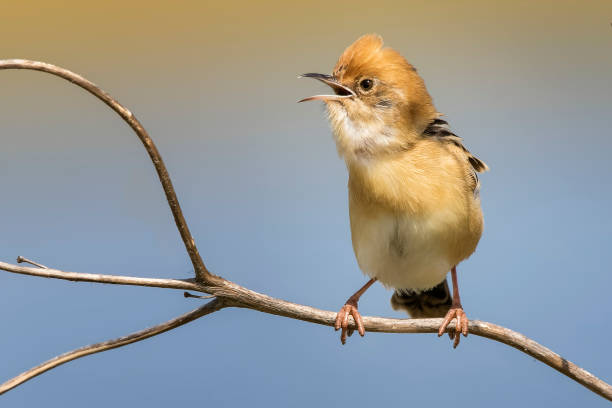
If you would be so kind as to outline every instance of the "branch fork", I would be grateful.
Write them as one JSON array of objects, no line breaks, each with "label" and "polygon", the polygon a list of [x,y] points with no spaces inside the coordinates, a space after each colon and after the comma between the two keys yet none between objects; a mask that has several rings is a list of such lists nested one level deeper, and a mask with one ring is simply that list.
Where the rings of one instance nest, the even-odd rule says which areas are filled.
[{"label": "branch fork", "polygon": [[[55,357],[11,379],[0,385],[0,395],[45,372],[65,363],[78,358],[134,343],[176,328],[227,307],[247,308],[262,312],[333,327],[336,319],[336,313],[298,304],[275,298],[253,291],[211,273],[204,264],[184,217],[169,175],[161,156],[154,143],[142,125],[131,112],[92,82],[75,73],[48,63],[19,59],[0,60],[0,69],[24,69],[45,72],[62,78],[88,91],[111,108],[132,128],[141,141],[153,164],[164,192],[178,231],[194,268],[195,278],[175,279],[144,278],[128,276],[69,272],[51,268],[21,256],[16,259],[18,264],[26,263],[33,266],[26,266],[0,262],[0,270],[13,273],[48,278],[84,282],[152,287],[184,290],[184,297],[212,299],[206,304],[166,322],[122,337],[82,347]],[[519,333],[491,323],[474,320],[469,320],[469,333],[503,343],[539,360],[606,399],[612,401],[612,386],[545,347]],[[366,331],[392,333],[436,333],[443,319],[390,319],[378,317],[363,316],[363,327]],[[348,330],[356,330],[355,321],[349,316]],[[455,330],[454,321],[447,326],[448,333]],[[210,296],[195,295],[186,291],[202,293]]]}]

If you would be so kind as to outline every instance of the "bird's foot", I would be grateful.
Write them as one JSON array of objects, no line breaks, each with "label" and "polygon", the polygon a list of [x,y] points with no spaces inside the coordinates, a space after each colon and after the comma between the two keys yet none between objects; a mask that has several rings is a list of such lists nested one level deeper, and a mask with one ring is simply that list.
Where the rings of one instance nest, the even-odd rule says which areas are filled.
[{"label": "bird's foot", "polygon": [[449,323],[456,317],[456,322],[455,329],[448,332],[450,338],[455,341],[453,343],[453,348],[455,348],[459,345],[461,333],[466,338],[468,334],[468,319],[462,307],[461,306],[455,307],[454,305],[447,313],[442,323],[439,328],[438,333],[438,337],[442,336],[446,330]]},{"label": "bird's foot", "polygon": [[347,336],[350,337],[354,331],[354,328],[348,328],[349,320],[349,316],[353,316],[357,330],[362,337],[365,335],[365,331],[362,318],[358,310],[357,301],[350,298],[340,310],[337,315],[334,327],[336,331],[342,328],[340,339],[343,346],[346,342]]}]

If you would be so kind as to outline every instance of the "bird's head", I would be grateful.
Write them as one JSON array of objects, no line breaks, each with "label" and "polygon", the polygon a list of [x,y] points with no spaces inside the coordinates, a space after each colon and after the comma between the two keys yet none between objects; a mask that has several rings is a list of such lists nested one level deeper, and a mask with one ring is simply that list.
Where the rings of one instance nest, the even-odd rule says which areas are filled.
[{"label": "bird's head", "polygon": [[397,52],[390,48],[384,48],[381,36],[369,34],[361,37],[347,48],[340,57],[331,75],[310,73],[300,76],[316,79],[330,86],[335,94],[310,96],[299,101],[323,100],[326,105],[339,153],[348,161],[364,161],[406,149],[421,133],[429,123],[438,116],[423,81],[411,64]]}]

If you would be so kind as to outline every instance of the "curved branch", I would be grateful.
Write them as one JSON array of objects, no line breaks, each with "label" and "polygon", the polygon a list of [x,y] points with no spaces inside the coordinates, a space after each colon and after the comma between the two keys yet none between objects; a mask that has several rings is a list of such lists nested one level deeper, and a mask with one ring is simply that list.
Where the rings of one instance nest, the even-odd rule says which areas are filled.
[{"label": "curved branch", "polygon": [[[527,337],[510,329],[490,323],[476,320],[469,320],[469,333],[494,340],[510,346],[544,363],[608,400],[612,401],[612,386],[573,363]],[[215,290],[216,296],[226,296],[238,304],[236,306],[257,310],[263,312],[334,327],[337,313],[318,309],[270,297],[250,290],[227,281],[223,291]],[[363,316],[363,322],[366,331],[392,333],[437,333],[443,319],[392,319],[376,317]],[[349,327],[356,331],[354,320],[350,317]],[[447,333],[454,330],[455,320],[447,329]]]},{"label": "curved branch", "polygon": [[[0,69],[28,69],[46,72],[63,78],[81,87],[99,98],[123,118],[138,135],[149,155],[157,172],[178,229],[194,267],[197,283],[187,280],[155,279],[67,272],[52,269],[23,267],[0,262],[0,268],[10,272],[52,278],[112,284],[120,284],[194,290],[213,294],[219,298],[202,307],[163,324],[117,339],[84,347],[54,358],[0,385],[0,394],[9,390],[35,376],[64,363],[83,356],[132,343],[172,329],[223,307],[232,306],[247,308],[263,312],[330,326],[334,325],[336,313],[280,300],[250,290],[212,274],[206,269],[184,218],[167,170],[157,149],[148,134],[132,113],[90,81],[72,72],[50,64],[25,60],[0,60]],[[517,349],[541,361],[612,402],[612,387],[588,372],[534,341],[512,330],[486,322],[469,321],[470,333],[501,342]],[[390,319],[365,316],[363,320],[366,331],[394,333],[436,333],[442,319]],[[354,320],[350,318],[350,327],[355,328]],[[454,330],[454,322],[446,329]]]},{"label": "curved branch", "polygon": [[55,75],[71,82],[92,94],[102,101],[118,114],[135,132],[143,144],[157,172],[178,230],[193,265],[197,279],[202,282],[211,283],[217,278],[209,272],[203,262],[184,217],[170,177],[160,154],[156,146],[142,125],[130,111],[92,82],[73,72],[51,64],[41,62],[19,59],[10,59],[8,60],[0,60],[0,70],[9,69],[24,69],[40,71]]},{"label": "curved branch", "polygon": [[19,375],[0,385],[0,395],[41,374],[56,367],[68,362],[85,356],[120,347],[152,337],[183,325],[206,315],[222,309],[225,305],[222,300],[214,299],[208,303],[190,312],[184,314],[173,319],[155,326],[118,338],[82,347],[63,354],[53,358]]},{"label": "curved branch", "polygon": [[[227,280],[222,280],[220,286],[206,287],[194,282],[180,280],[139,278],[134,277],[66,272],[53,269],[42,269],[18,266],[0,262],[0,269],[21,274],[78,281],[158,287],[177,289],[186,289],[213,294],[226,302],[224,306],[232,306],[256,310],[262,312],[333,327],[335,322],[336,313],[298,304],[275,298],[250,290]],[[503,343],[539,360],[603,397],[612,401],[612,386],[545,347],[525,336],[512,330],[491,323],[474,320],[469,320],[469,333]],[[365,331],[392,333],[436,333],[443,319],[392,319],[377,317],[363,316]],[[349,326],[355,329],[354,322],[351,316]],[[448,331],[454,330],[454,322],[448,326]]]}]

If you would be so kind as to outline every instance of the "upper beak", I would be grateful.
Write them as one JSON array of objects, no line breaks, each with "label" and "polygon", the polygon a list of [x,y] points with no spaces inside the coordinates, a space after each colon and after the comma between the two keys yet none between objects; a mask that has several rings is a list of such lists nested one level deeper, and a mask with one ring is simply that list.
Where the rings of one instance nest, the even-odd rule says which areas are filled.
[{"label": "upper beak", "polygon": [[314,100],[321,100],[326,101],[333,100],[337,100],[354,97],[356,95],[354,91],[347,87],[339,83],[336,78],[330,75],[314,73],[305,73],[297,77],[300,78],[313,78],[318,80],[326,84],[332,88],[335,93],[334,95],[316,95],[299,100],[298,102],[302,102]]}]

